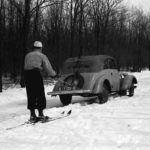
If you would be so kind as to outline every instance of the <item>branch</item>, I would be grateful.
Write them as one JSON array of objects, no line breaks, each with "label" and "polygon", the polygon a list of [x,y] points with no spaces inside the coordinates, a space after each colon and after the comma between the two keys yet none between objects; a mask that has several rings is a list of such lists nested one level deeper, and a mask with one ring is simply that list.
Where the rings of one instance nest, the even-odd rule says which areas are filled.
[{"label": "branch", "polygon": [[10,4],[14,6],[23,17],[24,15],[21,9],[19,4],[14,0],[7,0],[11,3]]},{"label": "branch", "polygon": [[35,6],[31,11],[31,14],[33,14],[33,13],[36,9],[36,8],[41,6],[45,3],[49,2],[49,0],[43,0],[37,5],[39,6]]},{"label": "branch", "polygon": [[[63,3],[69,0],[42,0],[39,4],[39,5],[35,7],[31,10],[31,14],[33,14],[37,7],[41,7],[39,8],[43,9],[50,6],[62,3],[63,1]],[[46,3],[49,3],[43,6],[42,5]]]}]

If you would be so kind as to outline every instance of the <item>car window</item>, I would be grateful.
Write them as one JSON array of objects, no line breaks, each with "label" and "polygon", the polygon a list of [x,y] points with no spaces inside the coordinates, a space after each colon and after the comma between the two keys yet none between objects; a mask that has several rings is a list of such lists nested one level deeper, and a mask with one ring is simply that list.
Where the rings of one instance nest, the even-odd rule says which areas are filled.
[{"label": "car window", "polygon": [[114,59],[108,58],[110,59],[106,59],[104,62],[104,69],[116,69],[116,63]]},{"label": "car window", "polygon": [[67,73],[79,71],[80,72],[92,72],[93,64],[93,62],[91,61],[77,61],[73,62],[67,62],[64,67],[63,69],[63,73]]},{"label": "car window", "polygon": [[104,69],[109,69],[109,64],[108,59],[104,61]]},{"label": "car window", "polygon": [[72,73],[77,71],[82,73],[85,72],[90,72],[88,73],[93,72],[97,72],[103,69],[103,62],[98,61],[98,59],[92,59],[94,60],[90,59],[92,60],[88,60],[74,61],[66,61],[63,66],[62,73],[63,74]]},{"label": "car window", "polygon": [[115,60],[111,59],[109,60],[110,68],[111,69],[116,69],[117,68]]}]

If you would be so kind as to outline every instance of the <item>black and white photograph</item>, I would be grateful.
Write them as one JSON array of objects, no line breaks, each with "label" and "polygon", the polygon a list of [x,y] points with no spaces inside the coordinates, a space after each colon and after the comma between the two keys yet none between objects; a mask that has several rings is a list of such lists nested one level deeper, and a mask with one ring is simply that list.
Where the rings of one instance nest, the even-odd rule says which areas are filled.
[{"label": "black and white photograph", "polygon": [[150,0],[0,0],[0,150],[150,150]]}]

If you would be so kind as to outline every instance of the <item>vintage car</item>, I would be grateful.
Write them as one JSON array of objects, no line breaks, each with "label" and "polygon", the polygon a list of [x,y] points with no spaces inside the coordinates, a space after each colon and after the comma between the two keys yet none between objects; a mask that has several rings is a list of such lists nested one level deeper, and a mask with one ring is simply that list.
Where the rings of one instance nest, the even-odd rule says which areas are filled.
[{"label": "vintage car", "polygon": [[127,73],[120,73],[118,70],[116,61],[113,57],[105,55],[97,55],[95,56],[82,56],[79,58],[75,57],[73,58],[69,58],[64,62],[62,70],[62,75],[58,80],[54,87],[52,92],[48,92],[47,94],[50,95],[55,96],[59,95],[60,99],[60,101],[64,104],[62,105],[67,105],[71,103],[72,99],[72,96],[77,95],[85,97],[97,96],[100,104],[107,102],[109,95],[116,93],[122,96],[123,95],[133,96],[134,94],[134,90],[136,87],[137,81],[136,77],[132,75],[128,75]]}]

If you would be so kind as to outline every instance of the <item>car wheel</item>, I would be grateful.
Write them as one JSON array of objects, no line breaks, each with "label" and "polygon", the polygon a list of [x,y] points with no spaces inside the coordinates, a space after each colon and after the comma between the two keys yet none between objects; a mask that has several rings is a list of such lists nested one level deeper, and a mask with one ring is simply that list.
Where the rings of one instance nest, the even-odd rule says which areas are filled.
[{"label": "car wheel", "polygon": [[134,85],[133,83],[129,89],[129,97],[132,97],[134,94]]},{"label": "car wheel", "polygon": [[60,100],[64,106],[69,105],[70,104],[72,99],[72,95],[66,94],[68,95],[59,95],[60,99]]},{"label": "car wheel", "polygon": [[103,91],[98,97],[100,105],[101,104],[106,103],[108,101],[109,93],[108,87],[105,85],[103,87]]},{"label": "car wheel", "polygon": [[122,96],[128,95],[127,94],[127,90],[121,90],[123,91],[119,91],[119,95]]}]

